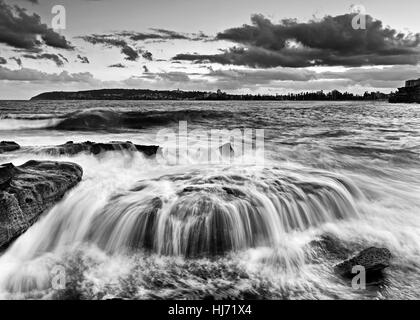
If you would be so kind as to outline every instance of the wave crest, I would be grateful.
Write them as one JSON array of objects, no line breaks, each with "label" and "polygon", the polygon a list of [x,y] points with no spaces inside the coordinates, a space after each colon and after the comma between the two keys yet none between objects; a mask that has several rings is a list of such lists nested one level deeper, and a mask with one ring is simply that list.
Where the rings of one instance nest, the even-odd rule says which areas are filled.
[{"label": "wave crest", "polygon": [[93,131],[97,130],[122,129],[142,129],[150,127],[175,123],[182,120],[189,121],[212,119],[226,116],[226,112],[194,110],[160,111],[139,111],[119,112],[111,110],[91,110],[83,112],[79,112],[71,115],[59,123],[49,129],[68,130]]},{"label": "wave crest", "polygon": [[109,130],[140,129],[156,126],[166,125],[183,121],[204,121],[218,118],[222,119],[229,115],[229,112],[223,112],[207,110],[186,110],[164,111],[125,111],[96,109],[84,111],[75,112],[65,115],[46,115],[48,114],[27,116],[23,115],[2,115],[0,118],[0,130],[48,129],[53,130],[76,131],[105,131]]}]

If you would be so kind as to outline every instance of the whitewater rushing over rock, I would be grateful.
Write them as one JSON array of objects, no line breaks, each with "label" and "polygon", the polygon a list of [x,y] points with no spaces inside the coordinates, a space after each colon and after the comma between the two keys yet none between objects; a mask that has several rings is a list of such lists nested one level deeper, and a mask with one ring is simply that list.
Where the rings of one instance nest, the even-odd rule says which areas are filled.
[{"label": "whitewater rushing over rock", "polygon": [[279,244],[286,233],[318,226],[323,223],[354,218],[359,215],[354,202],[361,194],[357,187],[343,177],[322,172],[296,172],[277,168],[267,169],[243,169],[223,168],[213,172],[196,170],[188,173],[163,176],[155,179],[141,181],[128,191],[111,196],[103,207],[85,212],[83,218],[74,212],[82,200],[75,196],[60,207],[61,213],[56,216],[51,215],[51,223],[48,227],[48,232],[41,232],[38,239],[33,239],[30,251],[37,252],[63,248],[74,243],[84,242],[94,244],[110,253],[116,253],[132,250],[144,249],[163,255],[178,255],[190,257],[204,257],[218,255],[259,246],[275,246]]},{"label": "whitewater rushing over rock", "polygon": [[341,177],[318,172],[303,174],[273,168],[257,172],[226,169],[219,173],[202,173],[198,171],[177,175],[164,176],[151,181],[143,181],[128,192],[114,196],[104,208],[97,213],[88,232],[88,239],[109,252],[116,252],[127,249],[144,248],[163,255],[204,256],[211,256],[225,253],[232,250],[236,251],[259,246],[274,246],[280,243],[285,233],[295,230],[304,230],[327,222],[359,216],[353,200],[361,194],[353,184]]},{"label": "whitewater rushing over rock", "polygon": [[[229,104],[176,102],[92,102],[32,102],[19,105],[25,115],[11,114],[17,102],[8,102],[3,120],[22,120],[29,123],[28,127],[0,128],[1,140],[16,142],[21,148],[0,153],[0,163],[12,163],[19,166],[31,160],[76,163],[84,170],[83,180],[54,206],[43,213],[37,222],[0,254],[0,298],[69,299],[171,299],[372,299],[420,297],[420,217],[420,186],[419,109],[413,106],[388,108],[379,104],[296,103],[292,104],[263,103],[259,106],[235,102]],[[244,158],[253,165],[235,158],[241,153],[232,151],[228,163],[208,164],[200,152],[184,155],[176,162],[176,140],[169,140],[161,152],[171,161],[164,161],[135,150],[139,146],[160,145],[155,133],[167,126],[176,133],[179,124],[171,119],[188,120],[188,130],[260,128],[265,129],[264,166],[252,161],[252,156]],[[350,282],[335,271],[335,267],[369,248],[386,248],[392,254],[385,256],[384,280],[363,291],[353,290]],[[101,144],[116,141],[131,141],[136,148],[105,147],[94,153],[87,141]],[[38,127],[37,120],[59,119],[62,129],[56,126]],[[60,272],[65,273],[65,288],[57,289],[51,284]],[[194,144],[194,150],[207,151],[204,141]],[[214,141],[217,147],[229,141]],[[221,152],[216,146],[212,154]]]},{"label": "whitewater rushing over rock", "polygon": [[[142,252],[164,256],[176,256],[190,258],[211,258],[260,247],[279,248],[289,233],[313,228],[329,222],[357,218],[360,214],[355,204],[356,199],[363,196],[356,186],[343,176],[297,167],[282,168],[276,167],[270,168],[221,166],[211,169],[201,166],[187,172],[170,174],[136,182],[126,191],[114,193],[102,190],[100,196],[96,190],[99,186],[86,186],[72,192],[68,198],[50,212],[44,219],[18,240],[0,260],[0,268],[14,260],[19,266],[12,267],[14,277],[8,277],[5,269],[0,277],[0,288],[13,292],[28,292],[48,287],[49,275],[54,265],[49,257],[66,255],[69,249],[87,245],[97,247],[112,256]],[[295,259],[292,252],[283,257],[286,261]],[[44,261],[34,271],[34,261]],[[96,192],[96,200],[92,196]]]}]

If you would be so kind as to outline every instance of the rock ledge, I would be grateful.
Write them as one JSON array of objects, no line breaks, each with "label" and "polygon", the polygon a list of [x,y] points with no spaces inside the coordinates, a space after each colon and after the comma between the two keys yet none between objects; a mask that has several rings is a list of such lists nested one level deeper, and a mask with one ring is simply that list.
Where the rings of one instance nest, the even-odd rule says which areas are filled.
[{"label": "rock ledge", "polygon": [[75,143],[72,141],[65,143],[66,144],[50,147],[44,148],[40,151],[51,155],[73,155],[84,152],[91,153],[95,155],[108,151],[126,151],[141,152],[147,156],[154,156],[158,152],[159,146],[149,145],[136,145],[129,141],[124,142],[120,141],[112,141],[108,143],[97,143],[88,141],[81,143]]},{"label": "rock ledge", "polygon": [[0,144],[0,153],[14,151],[20,149],[20,146],[16,143],[12,141],[1,141]]},{"label": "rock ledge", "polygon": [[72,188],[80,182],[83,174],[82,168],[78,164],[64,162],[42,161],[30,161],[16,168],[12,163],[0,165],[0,248],[10,244],[10,242],[28,229],[38,218],[41,214],[54,205],[57,201],[61,199],[68,190]]}]

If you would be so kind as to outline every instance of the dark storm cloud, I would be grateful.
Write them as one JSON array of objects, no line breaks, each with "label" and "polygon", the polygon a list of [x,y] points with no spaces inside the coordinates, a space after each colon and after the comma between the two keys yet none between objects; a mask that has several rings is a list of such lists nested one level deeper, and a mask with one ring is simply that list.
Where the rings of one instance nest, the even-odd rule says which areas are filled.
[{"label": "dark storm cloud", "polygon": [[149,61],[152,61],[153,60],[153,56],[152,53],[146,50],[141,50],[140,53],[141,53],[143,58]]},{"label": "dark storm cloud", "polygon": [[20,58],[16,57],[12,57],[9,59],[14,61],[19,65],[17,66],[22,67],[22,60]]},{"label": "dark storm cloud", "polygon": [[353,13],[336,16],[327,16],[319,21],[312,20],[306,23],[300,23],[295,20],[283,20],[278,25],[261,15],[253,15],[251,19],[252,24],[225,30],[217,35],[215,39],[230,41],[241,45],[241,47],[234,47],[217,54],[210,55],[190,54],[179,54],[172,59],[200,62],[207,62],[265,68],[281,66],[286,67],[333,66],[345,66],[352,67],[374,65],[395,65],[407,64],[416,65],[420,60],[420,34],[404,34],[388,27],[384,27],[381,21],[375,20],[370,16],[366,15],[366,30],[355,30],[352,26]]},{"label": "dark storm cloud", "polygon": [[150,33],[146,33],[130,31],[124,31],[106,34],[95,34],[77,37],[92,44],[101,44],[110,47],[115,47],[120,48],[122,53],[125,55],[127,60],[136,61],[140,55],[145,59],[151,61],[153,60],[153,56],[151,52],[143,49],[136,50],[128,42],[137,42],[149,40],[163,41],[174,40],[187,40],[196,41],[210,38],[202,33],[191,33],[187,34],[169,30],[152,28]]},{"label": "dark storm cloud", "polygon": [[54,54],[45,53],[43,54],[24,54],[22,57],[24,58],[36,60],[41,60],[45,59],[46,60],[50,60],[54,62],[58,67],[62,67],[64,65],[64,61],[67,62],[69,61],[64,57],[65,56]]},{"label": "dark storm cloud", "polygon": [[121,54],[125,55],[125,59],[131,61],[136,61],[139,57],[139,52],[127,44],[126,40],[115,38],[111,35],[100,35],[94,34],[92,35],[79,37],[85,41],[95,45],[100,44],[110,47],[116,47],[121,49]]},{"label": "dark storm cloud", "polygon": [[182,39],[189,39],[189,37],[178,32],[169,30],[156,28],[152,28],[151,30],[156,32],[157,34],[161,36],[162,39]]},{"label": "dark storm cloud", "polygon": [[63,59],[65,62],[69,62],[69,60],[63,55],[59,53],[58,52],[58,56],[62,58],[60,59]]},{"label": "dark storm cloud", "polygon": [[110,68],[126,68],[126,66],[120,63],[116,63],[118,64],[114,64],[107,66]]},{"label": "dark storm cloud", "polygon": [[6,64],[7,62],[7,60],[5,58],[1,57],[0,58],[0,64]]},{"label": "dark storm cloud", "polygon": [[252,47],[253,48],[234,47],[226,50],[221,50],[221,53],[212,55],[188,54],[179,54],[174,57],[173,60],[180,60],[193,61],[197,63],[209,62],[210,63],[217,63],[225,65],[238,65],[249,66],[255,68],[268,68],[280,66],[287,67],[307,67],[316,65],[308,60],[309,50],[304,49],[299,51],[292,49],[285,49],[281,52],[276,52],[260,48]]},{"label": "dark storm cloud", "polygon": [[125,45],[125,46],[121,48],[121,53],[125,55],[126,56],[125,59],[131,61],[135,61],[138,59],[139,55],[139,54],[136,50],[131,47],[127,45]]},{"label": "dark storm cloud", "polygon": [[82,56],[79,54],[78,53],[77,58],[80,62],[85,64],[89,64],[90,62],[88,58],[89,57]]},{"label": "dark storm cloud", "polygon": [[125,31],[117,34],[116,35],[129,38],[131,40],[136,41],[153,40],[157,40],[162,39],[162,36],[158,34],[146,33],[142,33]]},{"label": "dark storm cloud", "polygon": [[40,51],[43,44],[56,48],[73,50],[73,48],[64,36],[57,33],[46,25],[42,23],[39,15],[35,14],[29,15],[25,9],[17,6],[9,6],[2,0],[0,0],[0,43],[3,43],[15,48],[36,51]]},{"label": "dark storm cloud", "polygon": [[112,38],[112,35],[104,35],[94,34],[92,35],[79,37],[83,40],[92,44],[100,44],[108,46],[121,47],[125,47],[123,46],[127,45],[126,41],[119,39]]},{"label": "dark storm cloud", "polygon": [[134,41],[157,40],[165,41],[168,40],[187,40],[196,41],[209,39],[209,37],[202,32],[196,33],[182,33],[170,30],[158,28],[151,28],[151,32],[147,33],[130,31],[125,31],[114,34],[118,36],[126,37]]}]

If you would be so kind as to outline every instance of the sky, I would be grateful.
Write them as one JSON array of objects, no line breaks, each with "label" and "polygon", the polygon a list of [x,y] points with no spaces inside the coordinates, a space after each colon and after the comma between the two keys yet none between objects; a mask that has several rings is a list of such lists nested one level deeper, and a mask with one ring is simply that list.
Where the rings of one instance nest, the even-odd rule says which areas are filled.
[{"label": "sky", "polygon": [[172,89],[214,91],[218,89],[231,93],[278,94],[335,89],[357,93],[368,91],[390,92],[403,85],[405,80],[420,77],[420,0],[383,1],[367,0],[360,2],[341,0],[263,0],[44,0],[0,0],[0,99],[26,99],[46,91],[67,91],[106,88]]}]

